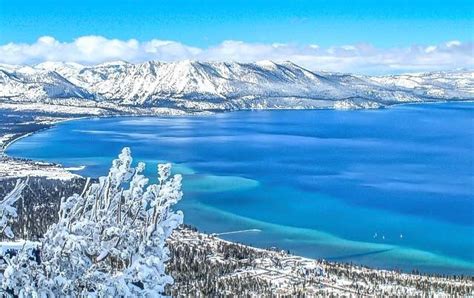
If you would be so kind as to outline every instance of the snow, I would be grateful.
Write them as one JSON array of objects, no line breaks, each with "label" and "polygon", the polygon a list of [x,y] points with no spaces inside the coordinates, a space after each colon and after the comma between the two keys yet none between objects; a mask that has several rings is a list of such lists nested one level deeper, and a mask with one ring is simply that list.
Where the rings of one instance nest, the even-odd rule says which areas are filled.
[{"label": "snow", "polygon": [[2,158],[0,161],[0,178],[15,178],[38,177],[45,177],[48,179],[69,180],[80,177],[79,175],[73,174],[69,172],[65,169],[57,165],[48,164],[36,162],[25,162],[21,160],[17,160],[8,158]]},{"label": "snow", "polygon": [[14,238],[14,235],[10,225],[13,220],[17,218],[17,210],[15,206],[14,206],[17,201],[21,196],[21,193],[26,186],[26,181],[18,180],[17,181],[16,185],[13,190],[8,193],[0,202],[0,236],[4,235],[10,239]]},{"label": "snow", "polygon": [[[165,264],[169,259],[169,251],[166,245],[166,240],[177,227],[183,223],[183,214],[179,211],[174,211],[173,207],[182,197],[180,175],[171,175],[171,164],[159,165],[157,169],[159,183],[148,185],[148,180],[143,174],[146,165],[140,162],[136,168],[131,167],[132,159],[130,148],[124,148],[117,159],[113,161],[108,175],[99,178],[97,184],[88,179],[82,195],[75,194],[66,199],[62,198],[58,222],[50,226],[41,241],[41,263],[32,260],[23,249],[16,255],[8,258],[1,283],[3,289],[11,289],[17,296],[50,297],[94,296],[103,297],[131,297],[142,296],[159,297],[164,291],[166,285],[174,283],[172,277],[165,273]],[[9,217],[15,217],[14,207],[11,207],[19,196],[24,185],[21,181],[14,190],[0,203],[6,220],[1,219],[0,224],[8,225]]]},{"label": "snow", "polygon": [[15,135],[16,134],[3,134],[5,135],[0,135],[0,148],[2,148],[6,146]]},{"label": "snow", "polygon": [[220,62],[204,62],[185,60],[167,63],[156,61],[134,64],[121,61],[110,62],[92,66],[86,66],[75,63],[59,62],[46,62],[33,66],[0,65],[0,102],[9,103],[13,101],[51,105],[60,105],[63,101],[65,106],[104,108],[94,113],[106,112],[106,106],[100,106],[100,102],[128,108],[147,106],[163,108],[172,108],[189,111],[282,108],[320,108],[320,101],[327,101],[323,108],[371,108],[401,102],[415,102],[445,100],[474,100],[474,72],[463,70],[448,72],[421,73],[374,77],[310,71],[290,62],[276,63],[272,61],[262,61],[254,63]]},{"label": "snow", "polygon": [[[60,103],[53,102],[49,103],[17,101],[2,102],[0,98],[0,109],[27,112],[42,112],[54,115],[87,116],[98,116],[122,114],[135,115],[183,115],[187,113],[185,111],[173,108],[147,107],[117,105],[113,103],[100,103],[88,104],[82,102],[68,101],[64,100]],[[192,113],[202,113],[198,111]]]},{"label": "snow", "polygon": [[10,250],[14,250],[27,249],[36,248],[41,243],[32,241],[18,240],[20,241],[0,241],[0,255],[2,255],[6,252]]},{"label": "snow", "polygon": [[[297,256],[291,255],[284,251],[264,250],[226,241],[212,235],[207,235],[187,229],[181,229],[174,232],[170,240],[170,245],[174,250],[189,251],[193,252],[192,257],[188,256],[188,262],[219,264],[219,268],[226,268],[221,275],[217,274],[217,279],[222,287],[235,286],[227,295],[245,295],[254,297],[268,296],[264,289],[259,290],[257,285],[263,281],[269,285],[273,296],[291,297],[295,296],[295,288],[300,295],[313,297],[340,296],[381,296],[423,296],[448,297],[456,295],[460,296],[472,294],[472,282],[469,278],[463,279],[440,277],[433,277],[403,273],[392,271],[371,269],[348,264],[309,259]],[[200,289],[199,284],[201,280],[182,279],[172,286],[176,291],[172,293],[182,296],[189,296]],[[245,260],[226,254],[225,246],[247,248],[250,252]],[[179,259],[173,267],[181,267],[186,262]],[[213,275],[212,271],[204,271],[205,279]],[[242,286],[252,280],[251,287]],[[227,290],[220,288],[221,293]],[[191,268],[190,275],[194,273]],[[208,264],[203,264],[204,269]]]}]

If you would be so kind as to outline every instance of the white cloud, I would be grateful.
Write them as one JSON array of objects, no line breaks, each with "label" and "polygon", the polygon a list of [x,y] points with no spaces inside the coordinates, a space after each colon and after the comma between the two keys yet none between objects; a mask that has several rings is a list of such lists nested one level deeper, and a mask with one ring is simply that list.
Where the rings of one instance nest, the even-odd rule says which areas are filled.
[{"label": "white cloud", "polygon": [[457,40],[454,40],[446,42],[446,45],[448,48],[457,47],[461,46],[461,42]]},{"label": "white cloud", "polygon": [[474,67],[473,42],[463,42],[455,40],[436,45],[414,45],[410,47],[398,48],[377,48],[369,44],[359,44],[336,46],[326,48],[313,44],[306,45],[278,43],[249,43],[241,41],[228,40],[217,45],[206,48],[192,47],[179,42],[155,39],[141,42],[135,39],[126,40],[110,39],[100,36],[82,36],[71,42],[61,42],[50,36],[43,36],[33,43],[11,43],[0,46],[0,62],[10,64],[32,64],[48,61],[63,61],[93,64],[114,60],[123,60],[131,62],[139,62],[150,60],[175,61],[175,60],[192,59],[208,61],[232,61],[249,62],[261,60],[268,60],[281,61],[289,60],[313,70],[319,70],[364,73],[392,73],[406,71],[419,71]]}]

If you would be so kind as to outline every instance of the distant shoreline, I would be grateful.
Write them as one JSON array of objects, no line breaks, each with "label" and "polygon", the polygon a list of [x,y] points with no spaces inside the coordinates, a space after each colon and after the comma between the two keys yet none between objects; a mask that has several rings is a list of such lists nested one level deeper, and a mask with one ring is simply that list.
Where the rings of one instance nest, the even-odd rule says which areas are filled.
[{"label": "distant shoreline", "polygon": [[[43,127],[31,130],[15,135],[0,143],[0,156],[8,157],[5,152],[12,144],[24,138],[45,130],[49,129],[60,123],[77,120],[96,118],[133,117],[171,117],[194,116],[199,116],[203,114],[199,113],[185,113],[183,114],[150,114],[116,113],[97,115],[93,114],[85,115],[73,115],[68,117],[64,114],[56,117],[57,114],[50,114],[50,118],[56,120],[52,120]],[[372,108],[344,109],[326,108],[305,109],[279,108],[267,108],[265,109],[243,109],[227,111],[214,112],[210,114],[228,113],[232,113],[244,111],[253,111],[257,112],[274,111],[302,111],[323,110],[350,111],[356,111],[375,110]],[[451,103],[474,103],[474,100],[468,99],[469,100],[439,101],[413,102],[397,103],[387,106],[376,108],[375,109],[389,109],[407,105],[431,105]],[[23,111],[19,110],[15,110],[8,108],[1,107],[2,102],[0,100],[0,111],[9,111],[17,113],[46,113],[41,111],[27,110]],[[0,131],[0,138],[4,137],[3,136]]]},{"label": "distant shoreline", "polygon": [[[13,157],[7,155],[5,150],[14,143],[22,139],[33,135],[37,133],[50,128],[57,124],[62,122],[80,119],[82,117],[70,117],[72,118],[56,117],[53,116],[48,119],[43,119],[39,122],[28,118],[26,123],[8,124],[7,128],[12,129],[11,133],[0,132],[0,137],[3,141],[0,145],[0,181],[4,178],[20,178],[28,176],[28,172],[30,172],[37,177],[48,177],[52,179],[64,179],[68,180],[79,176],[78,175],[71,173],[63,168],[61,165],[51,163],[34,161],[29,159]],[[38,126],[29,126],[27,125],[32,122]],[[15,131],[20,125],[22,130],[20,131]],[[0,110],[4,112],[9,110]]]}]

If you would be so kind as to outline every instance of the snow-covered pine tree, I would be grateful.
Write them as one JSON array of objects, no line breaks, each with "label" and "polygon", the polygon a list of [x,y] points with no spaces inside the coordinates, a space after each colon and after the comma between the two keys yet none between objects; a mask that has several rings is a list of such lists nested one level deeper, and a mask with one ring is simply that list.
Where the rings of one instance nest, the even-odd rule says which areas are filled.
[{"label": "snow-covered pine tree", "polygon": [[3,287],[12,289],[19,295],[90,296],[159,296],[167,285],[174,281],[165,271],[165,264],[169,257],[169,252],[164,241],[183,220],[183,212],[172,210],[172,206],[182,198],[180,175],[170,175],[171,164],[158,165],[158,183],[147,186],[149,180],[142,175],[145,165],[140,162],[136,168],[131,167],[132,161],[130,149],[124,148],[118,159],[114,160],[108,176],[99,178],[98,183],[87,183],[83,193],[74,195],[61,202],[59,221],[48,229],[41,244],[41,265],[30,261],[22,254],[12,259],[4,274]]}]

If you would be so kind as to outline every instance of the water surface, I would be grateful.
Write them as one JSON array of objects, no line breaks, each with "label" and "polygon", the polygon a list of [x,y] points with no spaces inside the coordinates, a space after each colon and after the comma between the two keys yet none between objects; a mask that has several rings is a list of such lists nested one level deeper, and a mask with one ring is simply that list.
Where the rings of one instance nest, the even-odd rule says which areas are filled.
[{"label": "water surface", "polygon": [[239,230],[254,229],[248,232],[225,234],[223,238],[263,247],[277,246],[305,256],[358,263],[376,267],[448,273],[474,273],[474,103],[444,103],[421,105],[408,105],[380,110],[346,111],[323,110],[307,111],[249,111],[203,116],[175,117],[123,117],[79,120],[63,123],[15,143],[6,150],[9,155],[61,163],[66,166],[87,166],[79,173],[92,176],[105,175],[112,160],[125,145],[131,147],[135,160],[147,162],[149,176],[155,175],[156,162],[169,161],[175,164],[175,171],[184,174],[184,198],[179,206],[185,213],[185,221],[205,231],[219,233]]}]

